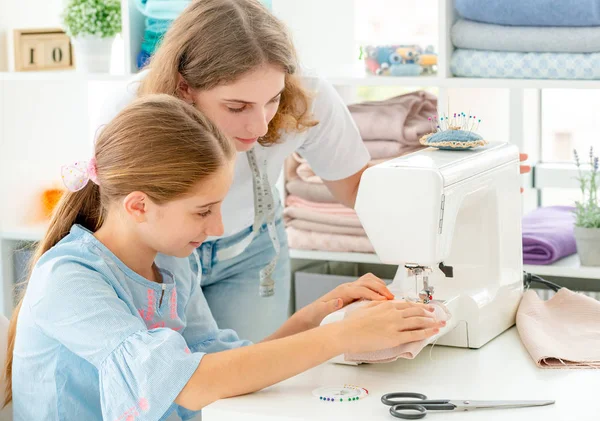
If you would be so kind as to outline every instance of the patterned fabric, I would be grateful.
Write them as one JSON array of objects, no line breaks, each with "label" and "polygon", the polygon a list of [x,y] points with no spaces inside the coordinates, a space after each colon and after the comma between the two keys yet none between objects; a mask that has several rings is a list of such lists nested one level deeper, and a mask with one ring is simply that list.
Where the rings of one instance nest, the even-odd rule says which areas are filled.
[{"label": "patterned fabric", "polygon": [[557,53],[527,53],[483,51],[463,49],[456,49],[451,58],[451,72],[456,76],[482,78],[513,78],[536,79],[564,79],[575,80],[579,79],[586,80],[600,79],[600,53],[581,54]]}]

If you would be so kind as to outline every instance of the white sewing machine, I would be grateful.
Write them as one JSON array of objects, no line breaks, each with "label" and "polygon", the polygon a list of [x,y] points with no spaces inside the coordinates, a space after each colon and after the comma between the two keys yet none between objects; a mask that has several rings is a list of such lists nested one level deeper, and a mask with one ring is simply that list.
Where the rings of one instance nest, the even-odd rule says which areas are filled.
[{"label": "white sewing machine", "polygon": [[[366,170],[362,177],[355,207],[360,220],[382,263],[400,265],[394,280],[388,288],[399,298],[443,301],[453,316],[445,328],[428,342],[443,345],[473,348],[479,348],[513,325],[523,289],[519,155],[517,147],[506,143],[492,143],[482,147],[464,151],[448,151],[429,148],[382,163]],[[339,320],[345,316],[343,309],[328,316],[323,323]]]}]

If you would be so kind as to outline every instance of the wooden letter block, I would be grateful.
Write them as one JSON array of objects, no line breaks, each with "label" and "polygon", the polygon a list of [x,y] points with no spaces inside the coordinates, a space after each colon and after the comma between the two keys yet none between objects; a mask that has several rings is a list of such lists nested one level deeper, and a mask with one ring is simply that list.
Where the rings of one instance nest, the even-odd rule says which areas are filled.
[{"label": "wooden letter block", "polygon": [[29,29],[25,30],[14,30],[14,65],[15,71],[65,70],[66,69],[74,69],[74,62],[70,38],[61,29]]}]

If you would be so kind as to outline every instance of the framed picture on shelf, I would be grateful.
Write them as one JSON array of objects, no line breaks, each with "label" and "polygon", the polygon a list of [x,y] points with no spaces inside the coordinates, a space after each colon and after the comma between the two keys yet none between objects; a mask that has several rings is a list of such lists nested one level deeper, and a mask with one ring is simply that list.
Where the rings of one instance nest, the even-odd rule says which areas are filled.
[{"label": "framed picture on shelf", "polygon": [[13,47],[12,54],[9,54],[10,66],[10,70],[15,71],[34,71],[65,70],[74,69],[74,57],[70,38],[61,28],[45,28],[41,29],[14,29],[12,33],[13,41],[8,43]]}]

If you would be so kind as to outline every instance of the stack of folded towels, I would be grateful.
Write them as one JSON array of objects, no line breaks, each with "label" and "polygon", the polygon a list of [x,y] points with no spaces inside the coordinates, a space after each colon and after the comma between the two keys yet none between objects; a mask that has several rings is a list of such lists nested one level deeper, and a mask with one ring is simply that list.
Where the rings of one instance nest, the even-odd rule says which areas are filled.
[{"label": "stack of folded towels", "polygon": [[189,4],[191,0],[133,0],[138,9],[145,17],[143,38],[137,58],[137,68],[141,69],[146,66],[161,42],[163,37],[171,25],[174,19],[176,19]]},{"label": "stack of folded towels", "polygon": [[451,71],[455,76],[466,77],[501,78],[578,79],[600,79],[600,1],[596,0],[456,0],[456,9],[461,18],[452,27],[452,42],[456,48],[451,58]]},{"label": "stack of folded towels", "polygon": [[[287,194],[284,215],[290,247],[296,249],[322,250],[344,252],[375,252],[354,210],[338,203],[321,180],[312,170],[307,162],[296,154],[286,162],[286,186]],[[423,148],[418,139],[432,130],[428,118],[437,113],[437,97],[425,91],[418,91],[381,101],[353,104],[348,107],[363,140],[372,157],[372,165]]]}]

